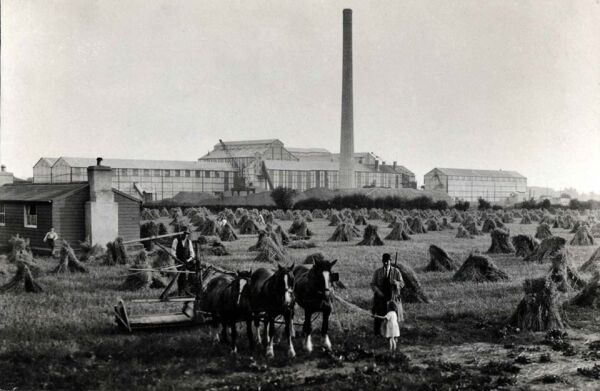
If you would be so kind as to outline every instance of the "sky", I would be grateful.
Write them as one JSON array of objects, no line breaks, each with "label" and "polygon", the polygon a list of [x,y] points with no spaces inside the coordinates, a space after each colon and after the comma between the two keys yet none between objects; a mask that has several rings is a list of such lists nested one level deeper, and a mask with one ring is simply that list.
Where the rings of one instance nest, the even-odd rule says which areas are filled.
[{"label": "sky", "polygon": [[288,147],[322,147],[338,153],[340,142],[342,54],[342,9],[353,8],[354,116],[355,151],[373,152],[387,162],[396,161],[414,172],[420,186],[425,173],[436,167],[515,170],[527,177],[529,185],[600,192],[600,1],[532,1],[480,0],[426,1],[280,1],[99,0],[73,1],[3,0],[1,14],[0,160],[18,177],[30,177],[38,158],[63,156],[179,160],[196,160],[221,140],[278,138]]}]

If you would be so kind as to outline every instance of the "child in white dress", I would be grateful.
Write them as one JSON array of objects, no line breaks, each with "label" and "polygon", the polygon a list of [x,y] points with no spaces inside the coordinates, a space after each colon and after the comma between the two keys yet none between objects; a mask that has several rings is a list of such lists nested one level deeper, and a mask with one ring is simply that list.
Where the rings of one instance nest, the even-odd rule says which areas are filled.
[{"label": "child in white dress", "polygon": [[388,301],[387,306],[387,312],[385,316],[381,316],[373,314],[371,316],[386,320],[385,321],[383,330],[384,332],[384,336],[388,339],[390,352],[396,351],[397,344],[395,339],[400,336],[398,317],[397,311],[398,311],[395,301]]}]

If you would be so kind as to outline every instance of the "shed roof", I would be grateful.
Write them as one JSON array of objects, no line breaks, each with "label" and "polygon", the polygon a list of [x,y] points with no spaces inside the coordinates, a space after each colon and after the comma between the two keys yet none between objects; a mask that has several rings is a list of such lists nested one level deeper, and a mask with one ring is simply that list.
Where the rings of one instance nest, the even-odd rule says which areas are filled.
[{"label": "shed roof", "polygon": [[515,171],[493,170],[485,170],[467,169],[445,168],[434,168],[446,175],[457,176],[466,176],[477,177],[484,176],[488,177],[511,178],[520,178],[525,179],[527,178]]},{"label": "shed roof", "polygon": [[[121,159],[103,159],[101,164],[113,168],[151,169],[171,169],[194,170],[237,171],[230,163],[226,162],[186,161],[156,160]],[[72,167],[87,167],[96,165],[96,158],[66,157],[62,157],[58,160],[62,160]]]},{"label": "shed roof", "polygon": [[89,183],[52,184],[9,184],[0,187],[0,201],[47,202],[62,198],[74,192],[87,187]]},{"label": "shed roof", "polygon": [[[57,184],[34,184],[36,183],[8,184],[0,187],[0,202],[49,202],[63,198],[75,192],[88,188],[89,186],[88,182],[77,182],[79,183]],[[141,200],[128,194],[113,188],[113,192],[137,202],[141,202]]]}]

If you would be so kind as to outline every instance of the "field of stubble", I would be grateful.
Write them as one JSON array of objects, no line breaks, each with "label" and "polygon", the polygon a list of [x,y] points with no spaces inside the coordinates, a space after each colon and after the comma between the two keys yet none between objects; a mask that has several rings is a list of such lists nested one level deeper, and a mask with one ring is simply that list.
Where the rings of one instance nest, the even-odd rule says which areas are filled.
[{"label": "field of stubble", "polygon": [[[388,241],[381,247],[356,246],[358,240],[348,243],[326,242],[334,230],[325,219],[317,219],[308,226],[315,232],[316,249],[288,250],[291,259],[300,262],[309,254],[320,250],[328,259],[339,259],[333,271],[339,272],[346,289],[337,291],[338,295],[364,309],[370,309],[371,293],[369,286],[372,273],[379,265],[382,252],[389,252],[415,269],[423,287],[432,300],[429,304],[404,304],[406,322],[402,327],[398,354],[388,355],[385,341],[371,336],[371,319],[361,312],[336,303],[335,314],[330,323],[330,335],[334,348],[332,355],[319,349],[320,339],[315,335],[316,348],[310,356],[302,350],[300,337],[295,340],[297,359],[288,360],[283,344],[276,346],[276,359],[267,360],[262,349],[250,353],[240,324],[239,354],[233,357],[226,346],[213,343],[206,329],[199,328],[128,335],[117,331],[112,310],[117,298],[157,297],[161,290],[130,292],[119,290],[128,267],[91,264],[89,274],[55,275],[47,274],[37,279],[45,291],[37,295],[20,292],[0,295],[0,389],[121,389],[138,390],[237,389],[424,389],[599,389],[599,381],[580,375],[576,368],[589,368],[600,363],[600,353],[590,349],[590,343],[600,339],[600,312],[565,306],[565,316],[570,326],[567,339],[572,348],[555,350],[544,343],[544,333],[516,333],[503,329],[503,324],[523,296],[522,285],[524,279],[545,275],[549,264],[528,264],[513,256],[492,255],[493,261],[511,277],[508,282],[484,284],[452,283],[452,273],[425,273],[421,270],[428,262],[428,246],[435,243],[461,263],[474,249],[485,253],[491,242],[489,235],[468,239],[455,239],[456,230],[413,235],[413,241]],[[269,265],[252,262],[256,254],[246,251],[256,240],[256,235],[241,235],[239,241],[224,243],[233,256],[209,257],[207,261],[228,269],[250,269]],[[597,246],[567,247],[576,268],[590,257]],[[534,233],[536,225],[508,224],[512,235]],[[374,220],[382,239],[391,230],[384,221]],[[50,271],[58,261],[51,259],[41,259],[45,269]],[[553,229],[554,234],[570,239],[574,235],[563,229]],[[286,230],[292,222],[277,221]],[[301,320],[303,311],[297,307],[296,316]],[[0,284],[10,278],[0,274]]]}]

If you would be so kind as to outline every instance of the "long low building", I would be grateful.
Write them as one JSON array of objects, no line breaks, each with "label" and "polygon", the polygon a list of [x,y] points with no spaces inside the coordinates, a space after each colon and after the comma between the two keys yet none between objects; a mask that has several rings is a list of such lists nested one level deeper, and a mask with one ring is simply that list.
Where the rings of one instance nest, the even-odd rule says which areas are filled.
[{"label": "long low building", "polygon": [[[112,184],[113,188],[130,195],[146,200],[158,200],[166,198],[171,198],[182,191],[193,192],[199,192],[222,193],[229,190],[233,183],[235,168],[229,163],[193,161],[142,160],[128,159],[104,159],[102,163],[112,167]],[[62,157],[58,158],[41,158],[34,167],[33,183],[64,183],[83,182],[87,181],[87,167],[95,164],[97,159],[74,157]]]},{"label": "long low building", "polygon": [[453,168],[435,168],[424,175],[424,186],[426,190],[444,191],[456,201],[468,201],[472,203],[477,202],[480,197],[492,203],[504,204],[510,202],[521,201],[526,197],[527,191],[527,178],[515,171],[491,170],[457,169]]},{"label": "long low building", "polygon": [[[266,160],[263,162],[268,177],[274,187],[282,186],[304,191],[313,188],[321,188],[334,189],[338,188],[338,183],[339,163],[335,162],[321,161],[290,161]],[[393,167],[385,166],[374,167],[361,164],[354,162],[355,183],[357,188],[364,187],[373,187],[398,188],[409,187],[403,185],[401,173],[395,171]],[[268,185],[266,179],[259,184],[264,187]]]}]

